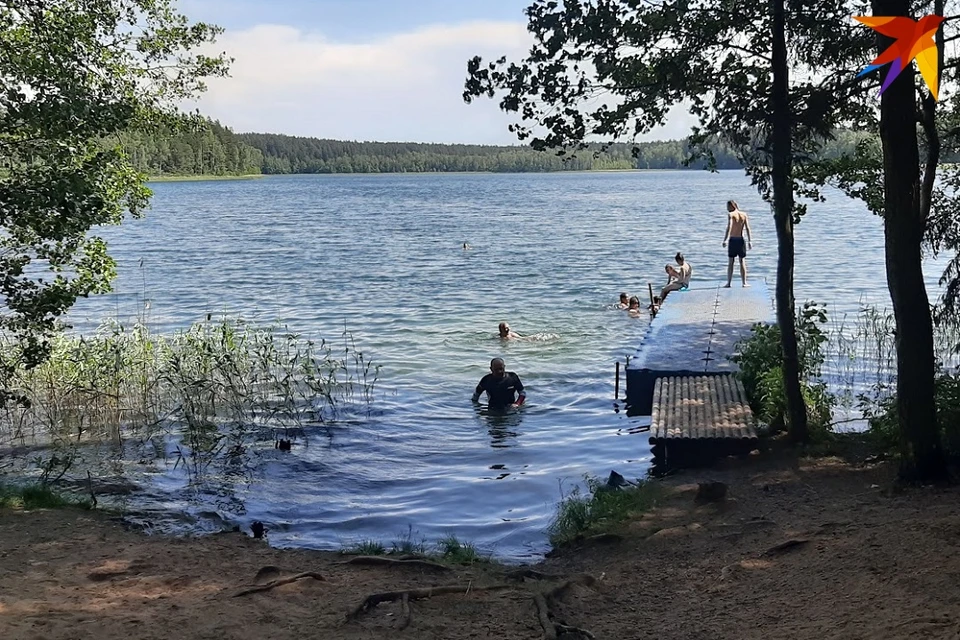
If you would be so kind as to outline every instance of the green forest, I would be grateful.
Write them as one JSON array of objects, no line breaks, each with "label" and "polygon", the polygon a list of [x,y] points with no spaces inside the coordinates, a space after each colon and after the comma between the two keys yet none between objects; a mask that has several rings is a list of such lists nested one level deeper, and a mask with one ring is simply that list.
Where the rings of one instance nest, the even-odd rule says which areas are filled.
[{"label": "green forest", "polygon": [[[158,133],[130,132],[121,136],[124,148],[135,168],[151,176],[284,174],[441,172],[533,172],[650,169],[704,169],[704,160],[683,165],[690,153],[686,141],[676,140],[637,143],[635,155],[631,144],[617,143],[602,151],[599,147],[582,151],[572,157],[522,146],[501,146],[389,142],[355,142],[259,133],[236,134],[216,121],[208,121],[206,128],[176,133],[162,131]],[[823,148],[823,156],[835,157],[846,151],[852,151],[860,135],[843,130]],[[719,145],[712,149],[718,169],[739,169],[742,165],[728,148]]]},{"label": "green forest", "polygon": [[262,173],[263,156],[260,150],[244,142],[228,128],[215,121],[208,120],[203,127],[181,132],[173,132],[168,129],[160,129],[155,133],[131,131],[120,134],[121,143],[131,163],[137,170],[152,176],[179,175],[213,175],[218,176],[258,174]]}]

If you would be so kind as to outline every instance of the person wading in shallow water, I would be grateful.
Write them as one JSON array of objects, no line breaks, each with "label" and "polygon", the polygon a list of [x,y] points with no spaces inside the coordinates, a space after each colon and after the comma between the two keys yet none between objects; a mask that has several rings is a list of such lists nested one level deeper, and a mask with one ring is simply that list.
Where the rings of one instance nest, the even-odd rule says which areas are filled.
[{"label": "person wading in shallow water", "polygon": [[474,403],[478,402],[481,395],[486,391],[488,398],[488,409],[503,409],[509,407],[518,407],[524,404],[526,395],[523,385],[516,373],[506,371],[504,359],[495,357],[490,364],[490,373],[482,378],[476,388],[472,397]]},{"label": "person wading in shallow water", "polygon": [[[747,213],[740,211],[736,202],[731,200],[727,202],[728,216],[728,224],[722,246],[727,247],[729,238],[728,257],[728,281],[724,288],[729,288],[731,284],[735,257],[739,258],[742,287],[748,287],[745,260],[747,249],[752,249],[752,237]],[[745,243],[742,235],[745,230],[747,238]]]}]

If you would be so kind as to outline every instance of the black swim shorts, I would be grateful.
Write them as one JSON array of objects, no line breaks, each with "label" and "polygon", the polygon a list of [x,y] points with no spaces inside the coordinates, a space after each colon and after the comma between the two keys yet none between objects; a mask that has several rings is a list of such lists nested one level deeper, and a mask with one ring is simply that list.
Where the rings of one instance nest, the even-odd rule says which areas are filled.
[{"label": "black swim shorts", "polygon": [[728,258],[736,258],[738,257],[742,259],[746,257],[746,244],[744,238],[740,237],[730,237],[728,245]]}]

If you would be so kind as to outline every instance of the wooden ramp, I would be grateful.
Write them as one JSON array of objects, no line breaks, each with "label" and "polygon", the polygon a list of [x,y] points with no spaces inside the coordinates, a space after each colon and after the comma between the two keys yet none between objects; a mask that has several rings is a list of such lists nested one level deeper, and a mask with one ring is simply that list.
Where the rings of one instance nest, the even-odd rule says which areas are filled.
[{"label": "wooden ramp", "polygon": [[748,404],[742,383],[732,374],[672,376],[658,378],[655,382],[649,442],[652,446],[654,457],[670,467],[703,464],[707,464],[721,456],[748,453],[757,445],[756,421]]}]

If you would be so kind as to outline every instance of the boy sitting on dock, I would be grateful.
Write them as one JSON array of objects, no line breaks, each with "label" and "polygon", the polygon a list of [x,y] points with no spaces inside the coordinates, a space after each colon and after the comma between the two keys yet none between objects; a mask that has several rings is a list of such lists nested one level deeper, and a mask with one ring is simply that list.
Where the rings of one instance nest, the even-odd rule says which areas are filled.
[{"label": "boy sitting on dock", "polygon": [[692,272],[692,266],[685,259],[682,253],[678,252],[674,258],[678,266],[675,268],[671,265],[666,265],[665,269],[668,275],[668,282],[662,289],[659,298],[659,304],[662,304],[669,292],[688,288]]}]

